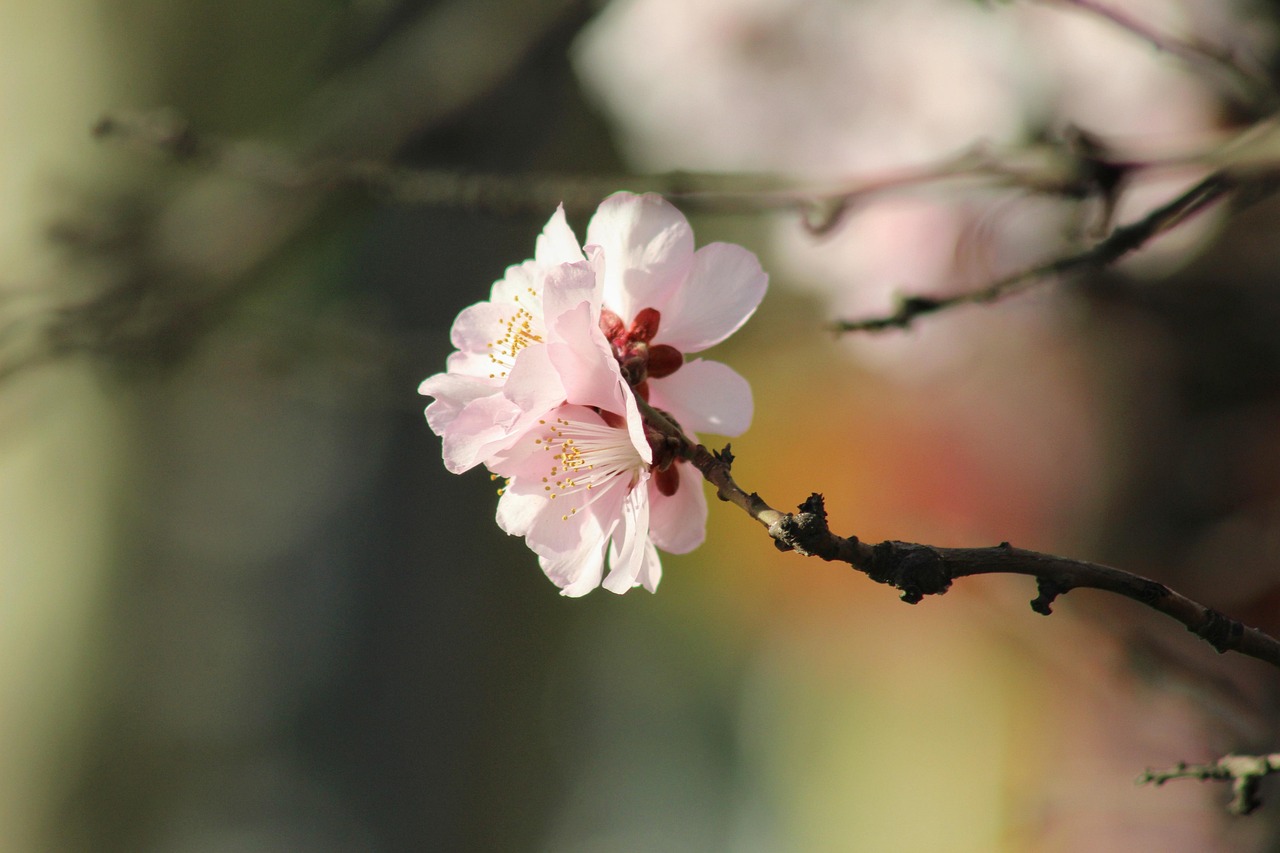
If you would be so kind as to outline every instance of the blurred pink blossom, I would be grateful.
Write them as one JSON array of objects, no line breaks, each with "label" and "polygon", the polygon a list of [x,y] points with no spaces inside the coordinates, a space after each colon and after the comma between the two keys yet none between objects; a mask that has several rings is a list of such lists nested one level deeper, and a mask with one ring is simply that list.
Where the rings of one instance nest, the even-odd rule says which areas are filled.
[{"label": "blurred pink blossom", "polygon": [[[1185,149],[1217,128],[1222,113],[1219,94],[1193,67],[1095,15],[1057,3],[987,4],[934,0],[616,0],[584,31],[575,53],[581,80],[620,129],[619,144],[638,166],[649,169],[766,170],[836,185],[853,177],[939,161],[979,144],[1015,147],[1047,131],[1075,125],[1154,155]],[[897,292],[939,294],[970,289],[1065,248],[1080,237],[1083,223],[1074,203],[1017,196],[963,195],[941,190],[865,201],[820,245],[793,221],[780,221],[775,232],[779,262],[788,281],[824,295],[837,316],[852,317],[888,311]],[[1111,0],[1110,5],[1162,32],[1258,52],[1266,49],[1236,3],[1199,3],[1182,0]],[[849,342],[863,354],[873,350],[884,367],[899,363],[910,373],[963,356],[970,342],[964,332],[931,333],[909,350],[882,337]],[[1189,172],[1157,185],[1137,184],[1121,198],[1120,219],[1132,218],[1197,179]],[[1164,244],[1182,255],[1208,233],[1213,217],[1202,217]]]}]

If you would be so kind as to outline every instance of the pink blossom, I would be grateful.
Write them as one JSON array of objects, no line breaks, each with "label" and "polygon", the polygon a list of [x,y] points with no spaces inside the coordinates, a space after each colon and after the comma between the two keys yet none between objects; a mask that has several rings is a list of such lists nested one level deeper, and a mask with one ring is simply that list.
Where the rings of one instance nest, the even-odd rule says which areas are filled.
[{"label": "pink blossom", "polygon": [[[673,416],[686,429],[736,437],[750,425],[753,406],[749,385],[735,371],[718,362],[700,359],[685,361],[685,355],[700,352],[726,339],[752,316],[766,291],[767,277],[754,254],[734,244],[712,243],[695,251],[692,230],[683,214],[657,194],[616,193],[602,203],[588,225],[586,247],[599,266],[597,283],[601,326],[630,384],[644,399]],[[579,244],[562,218],[549,223],[543,235],[571,257]]]},{"label": "pink blossom", "polygon": [[[1218,131],[1224,112],[1213,79],[1094,14],[1065,4],[985,4],[922,0],[614,0],[583,31],[572,53],[584,87],[616,125],[621,145],[634,163],[648,170],[686,169],[768,171],[832,186],[941,161],[983,142],[1004,151],[1048,128],[1082,127],[1139,161],[1201,148]],[[1055,254],[1082,234],[1079,204],[952,191],[869,199],[850,212],[841,228],[819,243],[791,217],[774,225],[775,262],[788,269],[787,281],[827,298],[832,315],[853,318],[890,312],[902,293],[942,294],[970,289]],[[1104,4],[1176,38],[1190,35],[1243,56],[1271,54],[1272,28],[1257,26],[1247,3],[1180,0],[1111,0]],[[986,339],[981,324],[920,324],[910,335],[847,338],[843,345],[903,382],[934,378],[939,371],[966,372]],[[1215,231],[1213,213],[1185,224],[1124,262],[1131,273],[1148,274],[1180,260]],[[1137,178],[1120,197],[1117,222],[1130,221],[1187,188],[1195,174]],[[1022,315],[1037,324],[1044,309],[1031,308]]]},{"label": "pink blossom", "polygon": [[[628,391],[620,402],[632,410],[624,422],[612,411],[567,404],[556,408],[507,450],[488,462],[495,474],[508,478],[497,511],[498,524],[509,534],[524,536],[549,578],[568,596],[581,596],[601,585],[618,594],[640,585],[654,592],[662,574],[656,546],[673,553],[690,552],[704,541],[707,509],[698,472],[691,465],[668,458],[660,469],[652,448],[629,428],[638,418],[633,397]],[[668,470],[681,482],[668,493],[659,483]],[[610,573],[603,575],[607,552]]]},{"label": "pink blossom", "polygon": [[[452,325],[451,340],[457,350],[447,359],[447,371],[430,377],[421,384],[418,392],[436,398],[426,409],[427,424],[442,438],[445,466],[456,474],[472,468],[519,435],[539,415],[565,399],[565,390],[550,357],[546,315],[554,316],[582,302],[594,301],[595,274],[575,244],[576,256],[555,245],[555,238],[545,233],[538,238],[535,258],[508,268],[503,278],[492,285],[490,300],[465,308]],[[548,231],[565,219],[560,209],[548,224]]]},{"label": "pink blossom", "polygon": [[605,201],[590,222],[585,252],[559,210],[539,235],[534,258],[511,268],[492,288],[490,300],[466,308],[454,323],[447,371],[424,380],[419,391],[435,398],[425,412],[431,429],[442,436],[445,466],[458,473],[482,463],[505,480],[496,520],[507,533],[523,536],[548,576],[569,596],[582,595],[599,585],[619,593],[638,585],[654,591],[662,573],[656,548],[680,554],[698,547],[705,535],[706,504],[698,473],[641,417],[638,396],[679,422],[685,430],[708,429],[724,435],[738,435],[750,422],[752,407],[749,385],[721,363],[684,357],[724,340],[752,315],[768,282],[753,254],[740,247],[715,243],[695,251],[691,229],[681,213],[658,196],[620,193]]},{"label": "pink blossom", "polygon": [[[698,472],[661,444],[654,450],[634,396],[601,332],[598,316],[585,301],[553,320],[549,332],[560,342],[549,344],[550,359],[560,371],[569,401],[541,415],[511,446],[485,461],[495,475],[507,478],[497,512],[498,523],[508,534],[524,536],[549,578],[568,596],[580,596],[601,585],[618,594],[640,584],[654,591],[662,573],[655,545],[676,554],[693,550],[704,540],[707,509]],[[604,577],[605,555],[609,560],[609,575]]]}]

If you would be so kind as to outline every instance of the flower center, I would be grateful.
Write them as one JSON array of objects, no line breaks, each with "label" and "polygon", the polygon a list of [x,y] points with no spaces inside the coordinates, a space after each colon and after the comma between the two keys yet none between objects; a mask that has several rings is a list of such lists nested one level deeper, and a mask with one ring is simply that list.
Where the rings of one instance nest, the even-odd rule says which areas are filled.
[{"label": "flower center", "polygon": [[651,343],[658,330],[661,318],[660,312],[652,308],[645,308],[638,312],[628,328],[616,313],[607,308],[601,308],[600,327],[610,343],[623,375],[641,397],[648,400],[648,388],[646,383],[649,378],[661,378],[672,374],[682,366],[684,357],[680,351],[669,345]]},{"label": "flower center", "polygon": [[625,427],[557,416],[554,421],[542,420],[538,422],[546,428],[546,435],[534,441],[549,455],[550,465],[541,482],[551,501],[563,496],[574,504],[562,518],[566,520],[595,497],[591,493],[600,485],[616,478],[625,477],[628,490],[633,489],[648,466],[636,450]]},{"label": "flower center", "polygon": [[[490,360],[495,366],[495,373],[490,373],[489,378],[493,379],[506,377],[520,351],[529,346],[544,341],[541,332],[542,319],[520,304],[520,295],[513,296],[514,313],[500,319],[500,335],[497,339],[486,344]],[[538,291],[532,287],[525,288],[533,303],[537,303]]]}]

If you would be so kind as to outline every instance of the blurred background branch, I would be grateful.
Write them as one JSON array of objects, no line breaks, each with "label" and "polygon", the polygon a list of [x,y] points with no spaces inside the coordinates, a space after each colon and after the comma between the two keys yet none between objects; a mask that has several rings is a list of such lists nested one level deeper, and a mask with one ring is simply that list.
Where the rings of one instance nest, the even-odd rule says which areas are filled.
[{"label": "blurred background branch", "polygon": [[1158,31],[1142,20],[1120,8],[1091,0],[1039,0],[1074,8],[1107,21],[1145,41],[1158,50],[1177,57],[1204,72],[1223,76],[1237,88],[1240,95],[1261,115],[1271,114],[1280,103],[1280,94],[1264,66],[1254,57],[1191,35],[1183,39]]},{"label": "blurred background branch", "polygon": [[1280,754],[1265,755],[1228,755],[1211,764],[1193,764],[1181,763],[1167,771],[1148,770],[1138,777],[1137,784],[1152,784],[1159,786],[1170,780],[1182,778],[1232,782],[1233,797],[1228,807],[1233,814],[1249,815],[1262,805],[1258,790],[1261,779],[1280,771]]}]

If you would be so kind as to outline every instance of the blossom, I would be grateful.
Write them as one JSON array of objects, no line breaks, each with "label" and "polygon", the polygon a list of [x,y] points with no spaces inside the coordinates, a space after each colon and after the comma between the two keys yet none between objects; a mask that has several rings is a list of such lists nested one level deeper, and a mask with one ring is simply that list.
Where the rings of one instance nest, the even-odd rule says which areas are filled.
[{"label": "blossom", "polygon": [[[601,204],[588,225],[585,244],[597,268],[596,299],[600,309],[600,324],[630,385],[648,402],[672,415],[683,428],[736,437],[749,427],[753,408],[749,385],[735,371],[718,362],[703,359],[685,360],[687,354],[698,353],[726,339],[750,318],[764,296],[768,280],[755,255],[739,245],[716,242],[695,250],[692,230],[682,213],[657,194],[616,193]],[[538,245],[544,260],[573,261],[584,256],[577,240],[562,215],[549,221]]]},{"label": "blossom", "polygon": [[584,248],[558,209],[539,236],[534,258],[508,268],[486,301],[465,308],[453,325],[447,370],[423,381],[419,392],[436,398],[426,409],[427,424],[443,438],[443,457],[450,471],[461,472],[481,464],[504,480],[496,520],[508,534],[523,536],[545,572],[567,595],[578,596],[600,585],[619,594],[637,585],[655,590],[662,571],[656,548],[681,554],[699,546],[705,535],[706,504],[698,474],[658,426],[644,423],[639,399],[679,424],[690,438],[694,429],[737,436],[751,423],[752,398],[746,381],[720,362],[684,358],[724,340],[752,316],[768,282],[754,255],[741,247],[716,242],[695,251],[691,227],[677,210],[658,196],[620,193],[604,201],[589,224]]},{"label": "blossom", "polygon": [[[705,535],[706,503],[699,483],[700,475],[691,465],[668,458],[661,468],[659,454],[646,440],[637,441],[634,426],[639,421],[634,395],[620,388],[619,405],[629,410],[625,419],[613,411],[568,404],[557,407],[512,446],[488,462],[495,474],[507,478],[498,506],[497,521],[508,534],[524,536],[547,576],[569,596],[580,596],[601,585],[619,594],[639,584],[654,592],[662,574],[656,546],[673,553],[686,553],[700,545]],[[666,490],[659,483],[664,471],[679,477],[679,487]],[[603,575],[607,552],[610,573]]]},{"label": "blossom", "polygon": [[[489,300],[465,308],[452,325],[451,340],[457,350],[448,357],[446,372],[429,377],[419,386],[419,393],[436,398],[426,409],[427,424],[444,439],[443,454],[446,467],[455,474],[471,469],[530,426],[532,418],[566,399],[559,373],[551,364],[548,334],[545,315],[556,316],[580,302],[594,300],[595,275],[575,243],[576,257],[565,263],[549,260],[571,254],[555,245],[555,236],[545,233],[538,238],[535,258],[507,268],[504,277],[493,284]],[[564,220],[563,210],[558,210],[547,227],[549,231]]]}]

